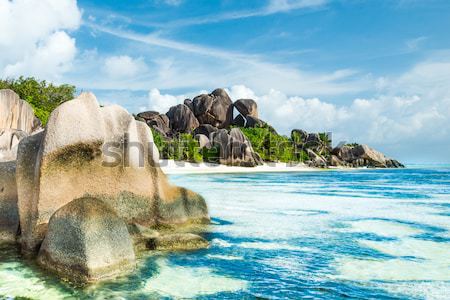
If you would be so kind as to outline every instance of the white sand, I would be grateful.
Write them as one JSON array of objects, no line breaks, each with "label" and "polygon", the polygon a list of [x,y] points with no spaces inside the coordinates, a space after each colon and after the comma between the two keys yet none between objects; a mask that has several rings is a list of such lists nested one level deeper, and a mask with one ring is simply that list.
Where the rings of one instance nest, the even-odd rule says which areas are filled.
[{"label": "white sand", "polygon": [[219,173],[238,173],[283,172],[304,172],[319,171],[323,169],[309,167],[304,164],[300,164],[290,165],[286,163],[266,163],[263,165],[255,167],[243,167],[229,166],[217,164],[205,163],[192,163],[183,161],[165,160],[160,160],[160,167],[165,174],[196,174]]}]

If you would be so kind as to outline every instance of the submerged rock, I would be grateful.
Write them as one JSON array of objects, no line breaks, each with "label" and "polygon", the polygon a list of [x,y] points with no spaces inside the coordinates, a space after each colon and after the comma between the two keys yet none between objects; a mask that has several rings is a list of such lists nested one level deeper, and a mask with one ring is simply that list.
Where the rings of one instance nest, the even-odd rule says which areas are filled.
[{"label": "submerged rock", "polygon": [[168,234],[156,237],[148,240],[147,245],[148,249],[155,250],[193,250],[198,249],[207,248],[209,244],[205,239],[198,235],[189,233],[177,233],[173,234]]},{"label": "submerged rock", "polygon": [[62,277],[83,282],[90,282],[115,276],[134,269],[135,265],[135,255],[132,242],[125,222],[117,216],[113,209],[100,200],[88,197],[74,200],[56,211],[52,216],[48,225],[48,231],[39,252],[38,263],[47,269],[56,272]]}]

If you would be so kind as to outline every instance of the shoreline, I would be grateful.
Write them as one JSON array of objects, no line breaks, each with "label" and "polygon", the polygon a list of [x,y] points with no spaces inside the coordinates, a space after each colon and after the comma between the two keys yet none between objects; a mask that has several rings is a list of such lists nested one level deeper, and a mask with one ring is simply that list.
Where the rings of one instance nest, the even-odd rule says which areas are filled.
[{"label": "shoreline", "polygon": [[160,160],[159,165],[163,172],[167,175],[190,174],[216,174],[239,173],[276,173],[299,172],[314,172],[335,170],[340,168],[331,168],[325,169],[310,167],[304,164],[297,164],[289,166],[287,163],[266,163],[260,166],[252,167],[247,167],[231,166],[209,163],[195,163],[183,161],[165,160]]}]

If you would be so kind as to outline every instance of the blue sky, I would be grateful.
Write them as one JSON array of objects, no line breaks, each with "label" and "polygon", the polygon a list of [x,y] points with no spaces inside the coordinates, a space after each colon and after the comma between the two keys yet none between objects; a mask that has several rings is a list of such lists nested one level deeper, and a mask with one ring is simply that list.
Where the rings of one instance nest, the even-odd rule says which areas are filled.
[{"label": "blue sky", "polygon": [[292,128],[303,128],[310,131],[332,131],[335,140],[357,141],[369,144],[391,156],[407,162],[450,163],[450,1],[430,1],[401,0],[397,1],[343,0],[255,0],[248,1],[215,0],[76,1],[72,0],[14,1],[0,0],[0,72],[2,76],[31,75],[57,82],[74,84],[81,90],[93,90],[102,104],[118,103],[132,112],[154,109],[164,112],[172,105],[179,103],[185,98],[220,87],[226,88],[234,99],[251,96],[258,102],[261,116],[287,135]]}]

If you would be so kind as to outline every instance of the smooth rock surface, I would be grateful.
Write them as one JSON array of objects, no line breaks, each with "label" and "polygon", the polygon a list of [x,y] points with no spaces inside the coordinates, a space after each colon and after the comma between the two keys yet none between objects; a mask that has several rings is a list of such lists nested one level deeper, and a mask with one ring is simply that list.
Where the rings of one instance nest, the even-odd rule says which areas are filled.
[{"label": "smooth rock surface", "polygon": [[210,94],[205,94],[197,96],[193,100],[193,106],[195,115],[201,124],[209,124],[218,128],[223,128],[227,127],[231,124],[233,116],[233,104],[230,98],[226,92],[222,89],[216,89]]},{"label": "smooth rock surface", "polygon": [[257,104],[254,100],[250,99],[240,99],[236,101],[235,101],[234,105],[239,112],[241,114],[245,117],[250,116],[255,118],[259,118],[258,113]]},{"label": "smooth rock surface", "polygon": [[0,92],[0,161],[12,161],[16,159],[17,147],[20,140],[36,131],[40,129],[41,124],[39,119],[35,117],[32,107],[25,101],[20,99],[18,95],[14,91],[7,89],[2,89]]},{"label": "smooth rock surface", "polygon": [[17,194],[15,173],[16,173],[16,162],[0,162],[0,243],[5,242],[15,242],[19,227],[19,219],[17,203]]},{"label": "smooth rock surface", "polygon": [[[124,109],[116,105],[101,108],[93,94],[85,93],[76,98],[61,105],[51,114],[45,132],[23,139],[19,145],[17,171],[18,204],[20,218],[22,251],[34,252],[45,235],[48,221],[55,211],[75,199],[88,195],[101,199],[111,207],[122,218],[127,222],[138,222],[145,225],[150,225],[162,223],[179,224],[186,222],[205,222],[209,220],[206,204],[202,197],[192,192],[170,185],[166,177],[157,165],[159,158],[159,153],[153,142],[151,130],[145,123],[138,121]],[[175,211],[171,212],[167,207],[177,207]]]},{"label": "smooth rock surface", "polygon": [[47,233],[39,252],[38,260],[39,264],[48,269],[57,273],[62,277],[77,281],[86,282],[95,281],[116,276],[134,269],[135,265],[135,255],[132,242],[125,222],[117,216],[114,210],[99,199],[87,197],[72,201],[55,212],[49,221]]},{"label": "smooth rock surface", "polygon": [[175,133],[190,133],[196,128],[200,125],[194,114],[191,109],[187,106],[183,104],[179,104],[170,108],[166,115],[168,116],[171,130]]}]

